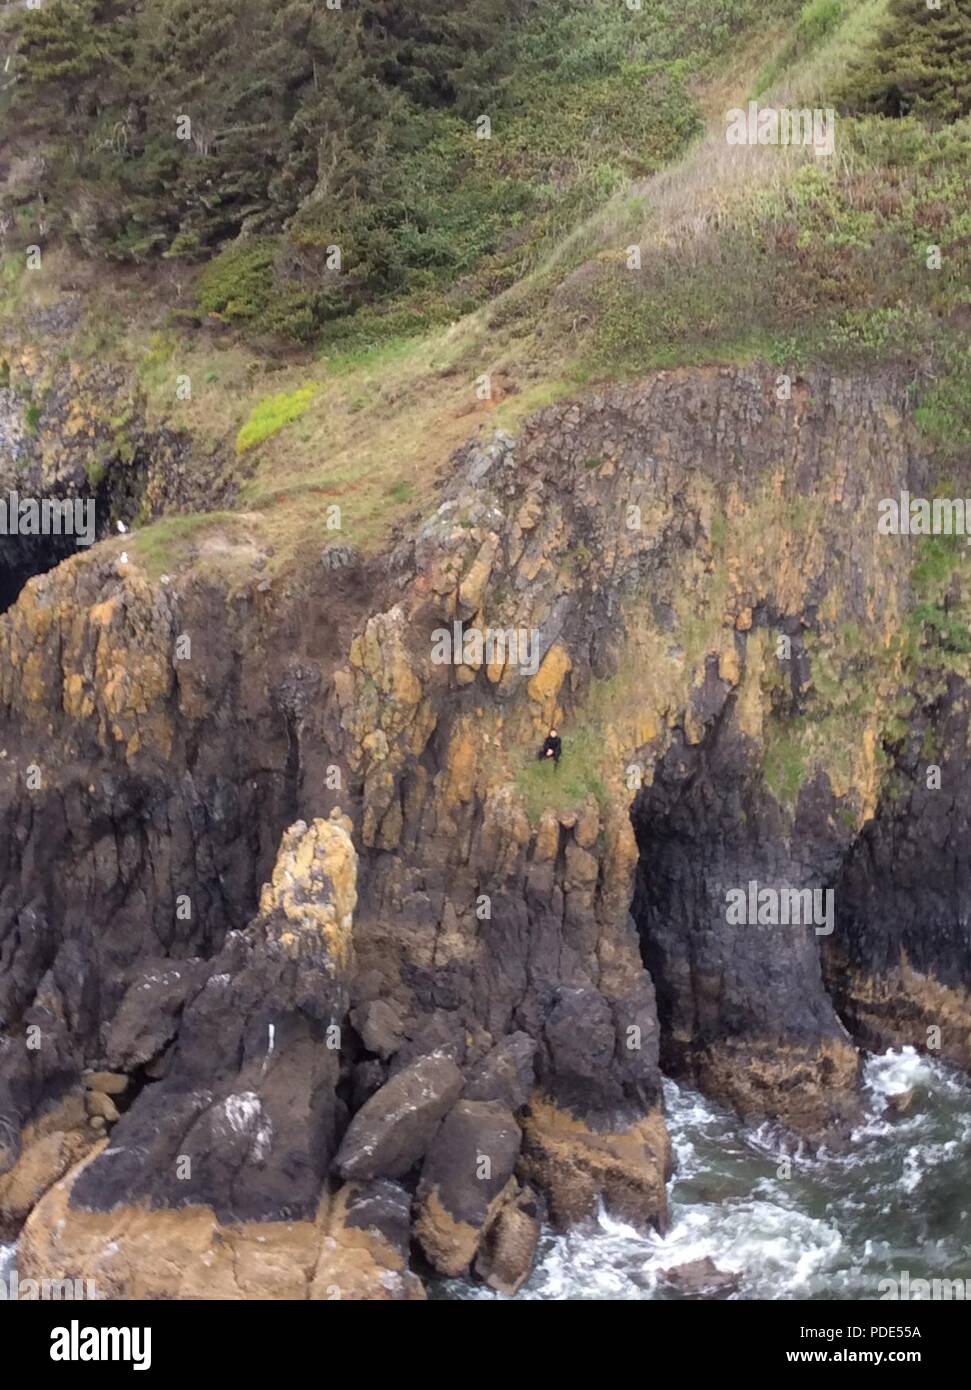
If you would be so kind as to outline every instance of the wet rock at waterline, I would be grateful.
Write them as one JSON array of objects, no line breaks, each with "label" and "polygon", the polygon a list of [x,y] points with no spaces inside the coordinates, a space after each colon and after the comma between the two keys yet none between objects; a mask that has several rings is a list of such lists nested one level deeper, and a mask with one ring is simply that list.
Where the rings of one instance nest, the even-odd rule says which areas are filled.
[{"label": "wet rock at waterline", "polygon": [[416,1199],[415,1233],[427,1258],[439,1273],[453,1276],[468,1272],[479,1249],[483,1231],[495,1219],[504,1200],[508,1199],[521,1144],[521,1132],[512,1113],[497,1102],[470,1100],[457,1103],[442,1124],[430,1146],[424,1162]]},{"label": "wet rock at waterline", "polygon": [[682,1296],[701,1298],[725,1298],[737,1291],[741,1282],[740,1275],[719,1269],[709,1256],[662,1271],[662,1279]]}]

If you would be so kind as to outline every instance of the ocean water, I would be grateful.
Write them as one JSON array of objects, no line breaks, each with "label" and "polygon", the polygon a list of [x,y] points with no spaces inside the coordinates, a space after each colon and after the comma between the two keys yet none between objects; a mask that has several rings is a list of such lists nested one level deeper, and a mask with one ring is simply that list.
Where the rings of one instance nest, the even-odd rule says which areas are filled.
[{"label": "ocean water", "polygon": [[[666,1103],[676,1165],[670,1188],[671,1222],[665,1237],[642,1233],[604,1214],[564,1235],[544,1234],[536,1267],[518,1299],[669,1299],[681,1297],[660,1276],[665,1269],[709,1256],[719,1269],[739,1274],[740,1283],[732,1298],[877,1300],[879,1280],[909,1272],[910,1279],[971,1279],[971,1088],[967,1080],[908,1048],[868,1059],[864,1070],[868,1112],[847,1152],[794,1157],[791,1178],[779,1177],[781,1157],[766,1130],[750,1127],[691,1090],[665,1082]],[[435,1299],[488,1299],[501,1297],[478,1285],[446,1280],[430,1291]],[[914,1089],[912,1110],[900,1119],[886,1117],[887,1097]],[[14,1247],[0,1245],[0,1279],[13,1267]]]},{"label": "ocean water", "polygon": [[[659,1276],[667,1268],[708,1257],[721,1269],[741,1276],[734,1299],[805,1299],[878,1300],[880,1280],[909,1272],[910,1279],[971,1279],[971,1089],[966,1080],[908,1048],[868,1059],[865,1069],[867,1113],[846,1152],[795,1156],[790,1178],[779,1176],[781,1158],[765,1129],[752,1128],[691,1090],[666,1082],[668,1120],[677,1167],[670,1186],[671,1220],[666,1236],[646,1235],[604,1213],[584,1227],[543,1237],[536,1267],[519,1299],[669,1299],[681,1297]],[[480,1286],[449,1280],[433,1296],[457,1299],[498,1298]],[[916,1092],[910,1112],[896,1120],[885,1115],[888,1097],[912,1089]]]}]

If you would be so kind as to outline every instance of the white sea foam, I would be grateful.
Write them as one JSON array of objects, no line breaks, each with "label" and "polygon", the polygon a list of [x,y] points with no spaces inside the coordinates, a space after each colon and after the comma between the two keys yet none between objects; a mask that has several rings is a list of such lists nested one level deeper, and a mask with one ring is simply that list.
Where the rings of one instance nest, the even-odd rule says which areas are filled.
[{"label": "white sea foam", "polygon": [[[886,1270],[906,1266],[916,1278],[925,1269],[941,1276],[970,1276],[964,1209],[971,1207],[971,1190],[961,1158],[971,1134],[971,1094],[966,1081],[940,1064],[907,1048],[868,1059],[864,1069],[866,1116],[854,1132],[849,1149],[794,1154],[791,1177],[785,1178],[778,1132],[770,1127],[751,1128],[693,1091],[665,1082],[665,1102],[676,1167],[670,1190],[670,1224],[665,1236],[641,1232],[601,1211],[596,1220],[562,1235],[544,1234],[535,1270],[520,1299],[662,1299],[677,1296],[662,1276],[666,1269],[707,1258],[740,1280],[732,1298],[875,1300]],[[897,1119],[887,1114],[888,1097],[914,1089],[912,1110]],[[495,1297],[486,1290],[452,1282],[447,1293],[458,1298]]]}]

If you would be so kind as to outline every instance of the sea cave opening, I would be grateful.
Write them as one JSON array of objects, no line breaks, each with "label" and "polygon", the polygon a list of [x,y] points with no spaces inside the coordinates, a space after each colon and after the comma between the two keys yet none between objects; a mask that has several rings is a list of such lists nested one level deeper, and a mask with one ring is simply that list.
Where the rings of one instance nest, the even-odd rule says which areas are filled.
[{"label": "sea cave opening", "polygon": [[71,535],[30,535],[12,536],[8,534],[0,538],[0,615],[14,606],[28,580],[51,570],[78,551],[78,537]]}]

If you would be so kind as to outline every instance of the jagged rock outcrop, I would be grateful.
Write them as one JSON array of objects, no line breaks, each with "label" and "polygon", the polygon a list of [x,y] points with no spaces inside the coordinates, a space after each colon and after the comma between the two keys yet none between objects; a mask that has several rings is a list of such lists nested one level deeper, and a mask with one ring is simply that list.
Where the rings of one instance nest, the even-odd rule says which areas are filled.
[{"label": "jagged rock outcrop", "polygon": [[[773,373],[755,367],[669,372],[541,412],[514,439],[475,440],[455,458],[436,511],[378,562],[318,564],[269,592],[188,572],[164,587],[102,547],[31,583],[0,623],[0,815],[8,832],[0,852],[0,1127],[11,1230],[32,1205],[20,1245],[39,1270],[98,1261],[98,1241],[118,1239],[117,1264],[98,1268],[109,1289],[200,1292],[204,1261],[235,1294],[260,1286],[259,1231],[278,1267],[264,1287],[310,1292],[347,1285],[347,1296],[409,1297],[421,1293],[406,1265],[412,1235],[441,1273],[474,1272],[507,1293],[525,1278],[541,1217],[563,1226],[607,1205],[633,1222],[664,1226],[670,1155],[661,1102],[660,1065],[741,1110],[813,1137],[847,1125],[857,1109],[858,1042],[927,1042],[927,1026],[944,1024],[943,1053],[966,1065],[967,886],[962,857],[968,663],[916,615],[915,554],[875,528],[880,497],[934,492],[934,470],[909,422],[908,382],[899,376],[814,373],[780,401]],[[833,916],[790,924],[731,920],[726,895],[755,884],[776,893],[834,895]],[[92,1068],[129,1076],[114,1117],[105,1105],[40,1135]],[[537,744],[553,721],[565,737],[561,767],[536,762]],[[927,739],[938,740],[945,792],[921,789]],[[946,573],[946,617],[963,610],[961,562]],[[155,1284],[144,1268],[152,1229],[169,1233]],[[922,930],[921,873],[935,884],[929,931]],[[177,659],[176,638],[193,633],[191,659]],[[191,1189],[175,1172],[190,1156]]]},{"label": "jagged rock outcrop", "polygon": [[[376,1236],[369,1236],[359,1191],[326,1197],[326,1174],[336,1147],[339,1114],[340,1028],[347,1011],[346,980],[352,957],[352,923],[356,901],[357,859],[346,820],[335,811],[330,819],[295,823],[284,836],[271,881],[264,887],[258,917],[246,932],[231,934],[186,1006],[165,1077],[144,1085],[112,1132],[110,1146],[102,1145],[36,1205],[22,1243],[22,1257],[44,1277],[71,1265],[90,1268],[97,1283],[110,1291],[138,1286],[146,1296],[165,1296],[182,1257],[193,1255],[240,1296],[263,1279],[259,1245],[250,1248],[246,1278],[224,1262],[223,1245],[249,1244],[255,1222],[265,1231],[267,1280],[277,1277],[276,1264],[289,1257],[303,1276],[305,1297],[340,1297],[341,1252],[349,1264],[351,1289],[360,1295],[373,1284],[379,1296],[413,1296],[419,1286],[403,1271],[407,1229],[393,1241],[375,1213]],[[140,1243],[158,1228],[157,1272],[142,1267]],[[190,1292],[198,1272],[180,1274]],[[382,1192],[386,1209],[394,1192],[389,1184]]]},{"label": "jagged rock outcrop", "polygon": [[346,984],[351,958],[351,929],[356,900],[357,862],[348,822],[334,812],[331,819],[295,823],[284,836],[271,881],[264,887],[256,920],[244,933],[231,933],[185,1006],[169,1064],[162,1079],[145,1084],[112,1132],[111,1147],[88,1164],[71,1192],[74,1204],[97,1210],[138,1202],[169,1208],[205,1205],[222,1221],[308,1219],[317,1210],[324,1176],[336,1147],[339,1124],[340,1029],[347,1010]]},{"label": "jagged rock outcrop", "polygon": [[[45,572],[93,542],[114,533],[116,525],[148,520],[167,513],[229,503],[238,489],[220,452],[195,448],[189,436],[161,422],[149,422],[142,392],[125,369],[101,364],[83,365],[58,347],[64,338],[63,327],[37,324],[28,343],[0,343],[0,501],[18,514],[8,525],[0,550],[0,613],[12,604],[29,578]],[[54,532],[42,533],[20,509],[28,500],[69,504],[69,515],[62,510]]]},{"label": "jagged rock outcrop", "polygon": [[670,1074],[687,1077],[746,1114],[767,1113],[806,1133],[853,1117],[860,1061],[822,983],[819,940],[814,927],[730,922],[726,912],[726,891],[753,882],[805,891],[826,883],[848,834],[838,817],[838,805],[827,777],[819,775],[802,791],[795,826],[765,789],[755,747],[734,726],[732,706],[727,708],[714,736],[692,747],[679,738],[659,764],[653,785],[640,792],[633,811],[641,852],[634,911],[642,931],[645,961],[657,983],[662,1020],[662,1066]]},{"label": "jagged rock outcrop", "polygon": [[[229,931],[242,929],[253,914],[262,882],[269,877],[284,829],[297,817],[301,771],[312,779],[336,757],[315,735],[312,752],[296,757],[302,722],[319,686],[321,671],[306,658],[319,641],[316,631],[272,614],[254,591],[231,597],[204,581],[181,588],[152,583],[135,563],[122,564],[105,546],[31,582],[2,624],[0,779],[0,1026],[0,1114],[15,1133],[76,1084],[85,1066],[134,1071],[162,1054],[178,1031],[183,1010]],[[338,794],[328,794],[319,811],[329,813]]]},{"label": "jagged rock outcrop", "polygon": [[950,671],[941,677],[929,700],[912,713],[893,771],[876,809],[844,860],[836,886],[837,928],[824,944],[825,980],[843,1017],[863,1046],[877,1050],[909,1044],[921,1047],[971,1073],[971,936],[968,929],[971,876],[967,847],[971,840],[971,782],[967,768],[971,690],[959,674]]}]

